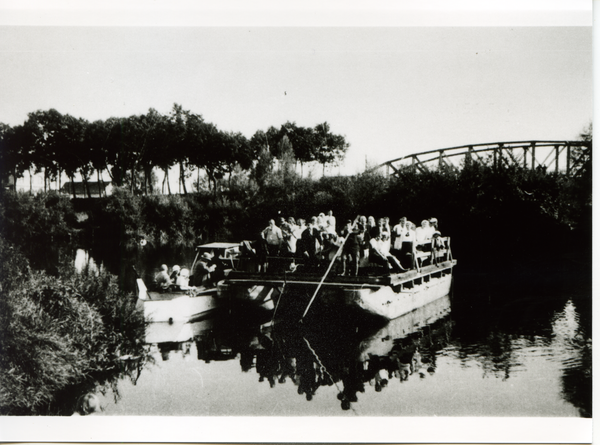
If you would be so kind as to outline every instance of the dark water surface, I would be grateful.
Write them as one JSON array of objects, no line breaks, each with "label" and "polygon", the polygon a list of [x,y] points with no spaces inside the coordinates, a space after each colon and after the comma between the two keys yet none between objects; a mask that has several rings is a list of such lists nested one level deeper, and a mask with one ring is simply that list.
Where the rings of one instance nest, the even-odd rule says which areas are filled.
[{"label": "dark water surface", "polygon": [[[302,326],[295,324],[271,324],[268,316],[256,317],[245,314],[224,314],[191,325],[196,342],[155,344],[152,348],[156,363],[143,369],[135,387],[127,381],[120,384],[120,400],[116,404],[110,393],[102,399],[105,415],[234,416],[413,416],[591,417],[591,369],[591,292],[574,288],[569,292],[513,292],[506,294],[473,290],[472,278],[461,275],[460,264],[455,270],[454,295],[382,326],[365,325],[346,314],[314,314],[310,322]],[[165,252],[161,256],[140,252],[129,256],[128,262],[106,256],[100,260],[116,273],[126,276],[132,261],[141,275],[150,277],[161,263],[192,266],[193,252]],[[182,326],[156,323],[150,326],[149,336],[164,338],[180,330]]]}]

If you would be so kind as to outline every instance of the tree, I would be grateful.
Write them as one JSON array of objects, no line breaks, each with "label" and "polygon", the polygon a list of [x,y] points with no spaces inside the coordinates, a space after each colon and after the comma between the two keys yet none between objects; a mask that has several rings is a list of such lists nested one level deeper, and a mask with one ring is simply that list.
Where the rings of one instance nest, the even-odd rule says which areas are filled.
[{"label": "tree", "polygon": [[16,183],[17,179],[23,177],[25,171],[29,171],[30,175],[30,192],[31,190],[31,171],[33,167],[33,159],[32,136],[22,124],[8,129],[4,134],[4,143],[0,157],[0,167],[6,172],[14,174],[14,189],[16,192]]},{"label": "tree", "polygon": [[75,173],[79,171],[87,193],[88,197],[91,196],[88,184],[90,176],[93,170],[91,159],[92,156],[91,147],[86,144],[85,133],[88,125],[87,121],[68,115],[63,115],[60,129],[55,136],[55,153],[59,171],[64,170],[67,175],[71,180],[73,197],[76,197],[76,188],[74,182]]},{"label": "tree", "polygon": [[183,109],[179,105],[175,105],[172,113],[173,131],[177,134],[175,141],[174,148],[175,162],[179,164],[179,178],[180,190],[182,186],[186,195],[187,191],[185,183],[186,173],[192,165],[199,169],[203,166],[206,149],[207,130],[202,116]]},{"label": "tree", "polygon": [[243,170],[249,170],[253,164],[252,150],[249,142],[245,136],[240,133],[235,133],[229,132],[222,135],[224,139],[224,146],[222,170],[228,175],[229,180],[229,184],[231,187],[231,177],[236,167],[240,167]]},{"label": "tree", "polygon": [[157,163],[163,161],[162,155],[169,136],[167,125],[167,117],[158,113],[155,109],[151,108],[145,115],[137,116],[135,120],[137,136],[136,139],[138,146],[139,156],[137,162],[144,174],[143,177],[144,185],[143,183],[144,194],[148,194],[148,188],[153,194],[152,172]]},{"label": "tree", "polygon": [[579,140],[585,142],[585,147],[572,147],[572,154],[571,158],[573,163],[572,168],[576,171],[575,175],[579,177],[587,177],[591,181],[592,168],[593,128],[593,124],[591,121],[581,132],[579,135]]},{"label": "tree", "polygon": [[17,175],[16,170],[19,159],[19,153],[14,144],[11,143],[11,136],[14,131],[10,126],[0,122],[0,184],[3,186],[8,183],[9,177],[12,176],[14,181],[13,186],[14,190],[16,186]]},{"label": "tree", "polygon": [[301,176],[303,176],[303,169],[304,163],[312,162],[316,160],[315,131],[309,127],[300,127],[293,123],[288,122],[282,127],[286,129],[286,134],[292,146],[295,159],[300,162],[301,168]]},{"label": "tree", "polygon": [[328,122],[316,125],[314,130],[315,136],[315,157],[317,161],[323,165],[323,172],[326,164],[334,163],[343,160],[344,157],[349,145],[345,140],[344,136],[332,134]]},{"label": "tree", "polygon": [[32,163],[35,167],[36,173],[44,172],[44,190],[46,190],[49,182],[57,177],[59,168],[57,159],[59,156],[61,140],[61,133],[63,122],[63,115],[53,108],[47,111],[40,110],[28,114],[28,118],[24,124],[28,139],[27,143],[31,151]]},{"label": "tree", "polygon": [[259,129],[252,137],[250,141],[250,147],[256,160],[252,174],[259,187],[264,187],[266,180],[273,169],[273,161],[274,157],[270,149],[268,135]]},{"label": "tree", "polygon": [[109,169],[107,164],[108,156],[108,144],[113,128],[104,121],[99,120],[86,124],[85,135],[85,145],[89,151],[89,160],[92,167],[96,172],[97,176],[97,180],[100,188],[100,193],[105,190],[102,178],[102,172]]}]

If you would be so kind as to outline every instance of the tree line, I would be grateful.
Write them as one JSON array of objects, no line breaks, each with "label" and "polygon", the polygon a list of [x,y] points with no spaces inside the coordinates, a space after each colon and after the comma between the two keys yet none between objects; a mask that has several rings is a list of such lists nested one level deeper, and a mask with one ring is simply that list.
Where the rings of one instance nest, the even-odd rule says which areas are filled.
[{"label": "tree line", "polygon": [[169,114],[162,114],[152,108],[146,113],[122,118],[116,117],[90,122],[84,119],[61,113],[54,109],[31,112],[23,125],[11,126],[0,122],[0,178],[5,184],[11,175],[14,179],[23,178],[25,172],[44,175],[44,190],[51,188],[51,183],[58,181],[58,188],[63,174],[73,182],[76,174],[80,175],[88,196],[90,192],[89,183],[96,173],[98,183],[102,184],[102,173],[107,172],[113,184],[141,194],[154,194],[156,190],[154,170],[159,169],[165,173],[160,192],[170,194],[169,171],[178,166],[179,188],[187,194],[186,181],[194,171],[205,173],[210,187],[216,190],[218,180],[232,175],[237,169],[247,172],[260,184],[272,169],[276,159],[286,165],[300,163],[301,169],[305,163],[316,162],[325,165],[341,162],[349,146],[344,136],[333,134],[327,121],[312,127],[303,127],[289,121],[277,128],[272,126],[265,131],[259,130],[249,139],[239,132],[224,131],[197,114],[175,103]]}]

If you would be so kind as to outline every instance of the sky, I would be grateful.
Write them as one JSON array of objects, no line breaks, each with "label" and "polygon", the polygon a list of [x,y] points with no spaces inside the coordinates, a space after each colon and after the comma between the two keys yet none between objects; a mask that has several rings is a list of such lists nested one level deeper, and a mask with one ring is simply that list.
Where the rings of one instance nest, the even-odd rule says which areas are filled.
[{"label": "sky", "polygon": [[176,102],[225,130],[239,132],[250,138],[255,132],[290,121],[302,126],[312,126],[327,121],[334,133],[344,135],[350,146],[343,164],[330,171],[350,175],[383,162],[416,152],[467,144],[524,140],[574,139],[592,119],[592,26],[565,26],[575,21],[559,18],[547,26],[523,26],[521,21],[498,21],[503,26],[457,26],[451,21],[434,26],[422,19],[423,26],[347,26],[352,20],[333,22],[334,26],[295,26],[279,26],[276,19],[266,26],[245,25],[243,20],[233,26],[175,26],[167,19],[167,26],[114,26],[111,20],[92,22],[90,26],[73,26],[87,21],[63,20],[49,26],[42,20],[14,20],[27,26],[0,26],[0,121],[14,126],[25,121],[29,112],[54,108],[63,113],[92,120],[146,113],[151,107],[166,115]]}]

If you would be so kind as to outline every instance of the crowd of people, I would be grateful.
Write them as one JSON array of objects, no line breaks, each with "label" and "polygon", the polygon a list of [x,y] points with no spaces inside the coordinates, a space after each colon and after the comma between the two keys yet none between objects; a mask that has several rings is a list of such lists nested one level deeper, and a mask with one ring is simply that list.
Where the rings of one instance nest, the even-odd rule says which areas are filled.
[{"label": "crowd of people", "polygon": [[287,261],[275,261],[279,266],[283,265],[292,269],[297,266],[296,260],[310,268],[339,259],[338,273],[342,275],[357,276],[360,268],[369,265],[381,266],[390,271],[399,272],[418,267],[415,259],[417,251],[429,251],[436,247],[436,241],[440,236],[437,218],[424,219],[419,227],[404,217],[400,218],[397,224],[392,226],[388,217],[379,218],[377,222],[373,216],[358,216],[355,221],[347,220],[338,233],[334,214],[330,210],[327,215],[321,213],[317,216],[313,216],[309,220],[279,217],[277,221],[271,219],[267,227],[261,231],[259,239],[246,249],[259,257],[258,271],[266,271],[273,259],[283,258]]},{"label": "crowd of people", "polygon": [[[430,251],[439,247],[440,233],[436,217],[422,220],[419,227],[403,216],[393,227],[388,216],[377,219],[372,216],[357,216],[355,220],[346,220],[339,232],[336,219],[331,210],[326,214],[322,213],[307,220],[281,217],[269,220],[267,227],[261,231],[255,241],[241,243],[242,270],[260,272],[286,270],[293,271],[301,264],[305,271],[314,271],[334,261],[333,272],[343,276],[358,276],[360,268],[381,267],[387,272],[400,272],[418,268],[417,255],[419,251]],[[190,269],[176,265],[170,270],[164,263],[154,280],[158,290],[172,290],[193,291],[200,287],[208,288],[216,282],[218,264],[210,253],[205,252],[198,259],[191,274]]]},{"label": "crowd of people", "polygon": [[154,282],[157,289],[161,291],[182,291],[193,292],[203,288],[207,288],[213,286],[217,274],[218,265],[211,253],[205,252],[199,257],[194,266],[193,276],[189,268],[176,265],[173,266],[170,272],[167,265],[163,264],[159,272],[155,275]]}]

